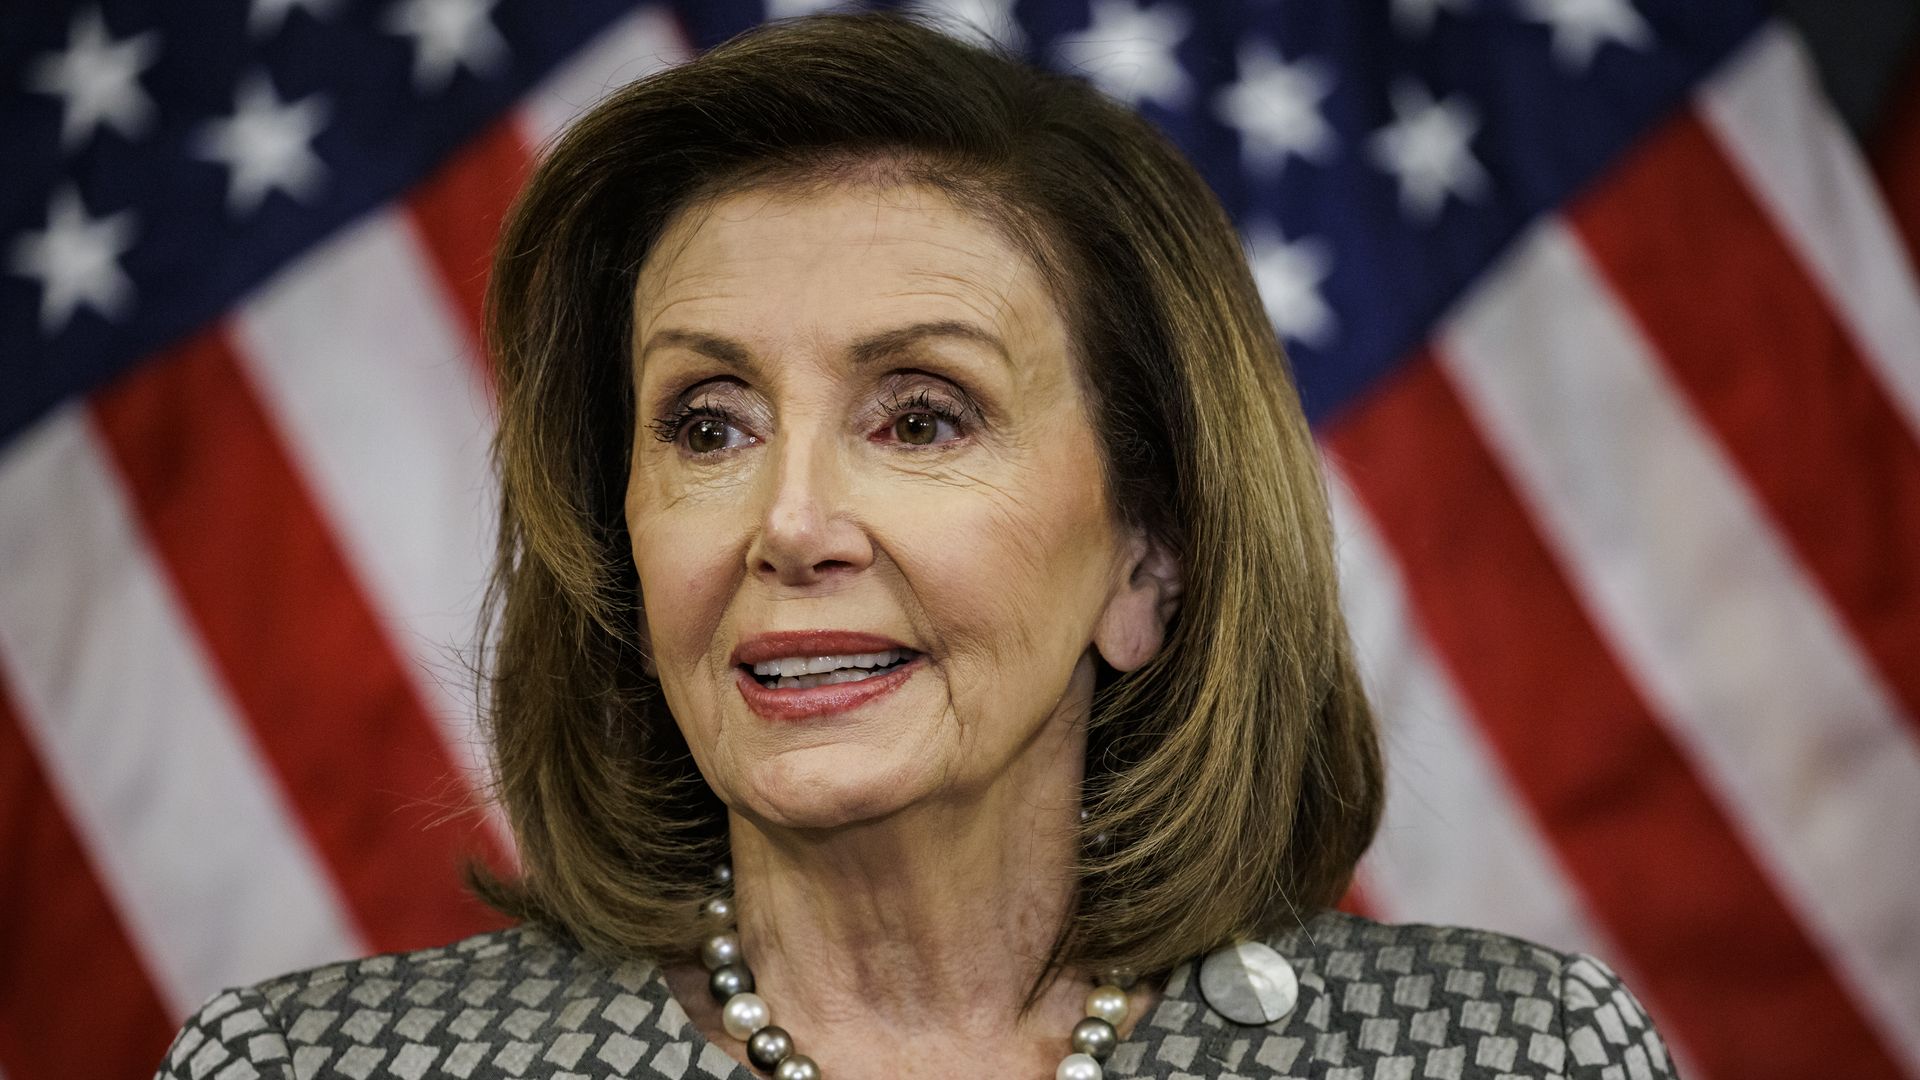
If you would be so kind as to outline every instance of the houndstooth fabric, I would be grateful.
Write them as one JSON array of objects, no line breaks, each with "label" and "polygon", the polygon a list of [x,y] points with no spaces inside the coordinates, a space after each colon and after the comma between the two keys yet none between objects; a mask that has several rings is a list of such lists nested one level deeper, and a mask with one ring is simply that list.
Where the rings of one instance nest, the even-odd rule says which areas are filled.
[{"label": "houndstooth fabric", "polygon": [[[1295,966],[1301,990],[1294,1010],[1272,1025],[1247,1027],[1225,1020],[1205,1005],[1191,961],[1172,972],[1161,1000],[1107,1063],[1106,1074],[1180,1080],[1295,1077],[1319,1080],[1648,1080],[1673,1076],[1665,1049],[1645,1012],[1612,972],[1592,957],[1565,955],[1503,935],[1456,928],[1381,924],[1330,911],[1269,943]],[[449,946],[330,965],[222,992],[189,1018],[160,1066],[156,1080],[362,1080],[452,1078],[754,1080],[755,1074],[697,1033],[652,964],[600,964],[543,930],[523,927],[466,938]]]}]

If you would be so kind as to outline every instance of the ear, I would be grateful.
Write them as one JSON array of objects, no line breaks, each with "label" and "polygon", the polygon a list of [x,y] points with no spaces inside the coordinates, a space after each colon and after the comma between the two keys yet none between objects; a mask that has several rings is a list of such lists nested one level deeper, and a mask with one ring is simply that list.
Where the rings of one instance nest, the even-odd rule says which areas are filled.
[{"label": "ear", "polygon": [[1147,537],[1143,530],[1135,530],[1128,540],[1128,556],[1121,579],[1096,625],[1093,643],[1107,663],[1122,673],[1140,668],[1162,648],[1168,624],[1178,609],[1183,587],[1181,568],[1171,550],[1158,540]]}]

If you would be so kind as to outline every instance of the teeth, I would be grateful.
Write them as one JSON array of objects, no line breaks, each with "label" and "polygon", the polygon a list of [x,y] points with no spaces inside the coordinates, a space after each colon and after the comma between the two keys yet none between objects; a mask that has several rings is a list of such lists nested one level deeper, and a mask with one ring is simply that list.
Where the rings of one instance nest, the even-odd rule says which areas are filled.
[{"label": "teeth", "polygon": [[770,688],[777,689],[800,689],[860,681],[876,677],[885,673],[859,668],[846,668],[824,673],[803,675],[796,677],[783,677],[776,679]]},{"label": "teeth", "polygon": [[891,649],[874,653],[805,657],[790,657],[757,663],[752,667],[755,675],[768,676],[779,675],[782,679],[830,673],[843,668],[872,668],[887,665],[912,655],[911,650]]}]

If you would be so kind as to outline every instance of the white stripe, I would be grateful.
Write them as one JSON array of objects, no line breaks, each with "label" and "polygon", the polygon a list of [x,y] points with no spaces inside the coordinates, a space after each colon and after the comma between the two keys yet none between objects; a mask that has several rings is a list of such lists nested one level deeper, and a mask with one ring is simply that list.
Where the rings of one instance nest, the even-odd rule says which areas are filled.
[{"label": "white stripe", "polygon": [[52,415],[8,447],[0,464],[0,662],[20,698],[23,728],[41,756],[165,1003],[181,1018],[216,990],[364,952],[332,884],[253,745],[159,566],[145,548],[111,467],[82,413],[71,407]]},{"label": "white stripe", "polygon": [[1654,710],[1725,802],[1798,915],[1899,1051],[1920,1065],[1920,862],[1911,852],[1920,831],[1920,753],[1896,707],[1768,524],[1718,446],[1704,432],[1582,250],[1559,221],[1536,227],[1442,332],[1440,360],[1569,570],[1569,580]]},{"label": "white stripe", "polygon": [[543,148],[581,114],[615,90],[636,79],[689,58],[694,53],[673,14],[663,6],[642,6],[614,23],[552,73],[522,101],[517,112],[530,146]]},{"label": "white stripe", "polygon": [[1920,430],[1920,290],[1896,228],[1856,144],[1834,114],[1796,34],[1777,27],[1761,33],[1703,88],[1698,100],[1701,116],[1760,203],[1765,206],[1886,388],[1896,408],[1916,432]]},{"label": "white stripe", "polygon": [[1510,933],[1563,950],[1597,953],[1611,960],[1618,954],[1600,941],[1594,923],[1564,879],[1560,865],[1532,816],[1410,621],[1399,568],[1391,563],[1374,527],[1335,469],[1329,466],[1329,487],[1336,528],[1343,606],[1381,732],[1388,765],[1389,794],[1380,831],[1363,865],[1368,898],[1393,920],[1476,926]]},{"label": "white stripe", "polygon": [[453,756],[477,786],[485,775],[485,751],[476,727],[471,663],[497,511],[497,495],[487,457],[493,422],[482,370],[402,209],[391,208],[339,232],[281,273],[236,312],[232,337],[240,363],[253,377],[350,559],[393,639],[413,661],[408,667]]}]

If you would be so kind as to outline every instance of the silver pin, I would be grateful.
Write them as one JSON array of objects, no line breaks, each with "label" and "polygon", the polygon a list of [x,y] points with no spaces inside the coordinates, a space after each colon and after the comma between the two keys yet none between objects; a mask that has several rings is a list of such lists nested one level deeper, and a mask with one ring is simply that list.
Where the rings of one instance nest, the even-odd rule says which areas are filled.
[{"label": "silver pin", "polygon": [[1272,1024],[1291,1012],[1298,999],[1298,980],[1292,965],[1269,946],[1256,941],[1241,941],[1210,953],[1201,964],[1199,978],[1202,995],[1213,1009],[1227,1019],[1243,1025]]}]

